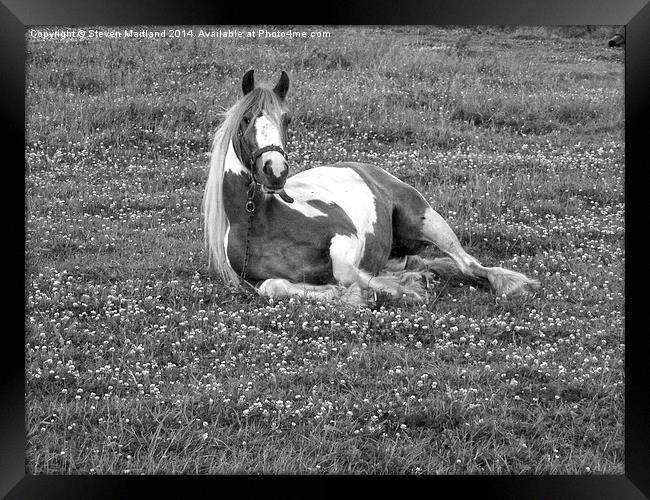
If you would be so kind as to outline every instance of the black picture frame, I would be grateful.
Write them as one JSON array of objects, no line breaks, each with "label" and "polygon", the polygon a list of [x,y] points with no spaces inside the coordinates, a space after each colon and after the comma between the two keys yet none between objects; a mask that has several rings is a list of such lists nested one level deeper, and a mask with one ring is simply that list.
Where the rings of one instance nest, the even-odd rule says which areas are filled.
[{"label": "black picture frame", "polygon": [[[650,371],[644,347],[645,331],[635,327],[644,294],[633,293],[636,268],[643,247],[633,228],[645,210],[634,192],[644,188],[639,176],[647,164],[645,124],[650,106],[650,6],[646,0],[581,0],[572,2],[528,0],[465,0],[420,2],[413,0],[366,2],[353,4],[321,3],[311,10],[275,3],[242,9],[238,3],[152,1],[52,0],[3,0],[0,4],[0,98],[2,102],[2,133],[10,152],[24,159],[25,27],[39,25],[124,25],[321,24],[586,25],[625,25],[625,56],[626,248],[625,453],[625,475],[616,476],[503,476],[379,477],[260,477],[253,481],[246,477],[151,476],[147,477],[111,476],[28,476],[25,470],[24,339],[11,327],[5,328],[5,360],[0,392],[0,495],[9,499],[90,498],[127,498],[143,493],[160,497],[188,494],[188,488],[195,486],[204,494],[230,495],[234,486],[239,495],[252,496],[252,490],[284,497],[313,495],[332,487],[353,493],[357,487],[407,494],[411,491],[436,496],[451,488],[455,497],[470,497],[543,499],[641,499],[650,497],[650,412],[648,384]],[[13,318],[26,303],[19,294],[9,293],[5,303]],[[5,195],[5,213],[12,213],[5,225],[21,228],[12,220],[16,204]],[[5,158],[5,171],[18,175],[16,166],[21,160]],[[7,249],[6,267],[11,267],[13,249]],[[17,195],[18,188],[8,188]],[[20,241],[18,235],[10,241]]]}]

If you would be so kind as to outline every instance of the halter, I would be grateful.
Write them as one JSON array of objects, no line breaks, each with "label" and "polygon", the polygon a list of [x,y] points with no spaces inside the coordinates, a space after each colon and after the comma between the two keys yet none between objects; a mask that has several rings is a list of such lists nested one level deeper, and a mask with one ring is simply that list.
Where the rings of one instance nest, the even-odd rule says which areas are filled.
[{"label": "halter", "polygon": [[[260,184],[254,177],[254,165],[257,159],[263,154],[270,151],[275,151],[281,154],[286,161],[287,155],[283,148],[277,145],[268,145],[257,149],[252,152],[249,161],[249,168],[250,174],[252,179],[255,183]],[[241,137],[244,135],[241,129],[238,132],[238,136]]]},{"label": "halter", "polygon": [[270,145],[259,148],[252,153],[249,164],[251,173],[252,175],[254,171],[254,165],[257,159],[263,154],[270,151],[274,151],[278,152],[287,160],[287,156],[285,152],[280,146],[274,145]]}]

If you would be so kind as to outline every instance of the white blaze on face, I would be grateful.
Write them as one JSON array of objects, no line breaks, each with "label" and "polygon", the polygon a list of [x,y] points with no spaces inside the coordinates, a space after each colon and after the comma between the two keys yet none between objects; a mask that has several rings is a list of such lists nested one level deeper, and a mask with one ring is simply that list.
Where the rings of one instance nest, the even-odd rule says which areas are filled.
[{"label": "white blaze on face", "polygon": [[[266,146],[274,145],[283,148],[283,144],[280,132],[274,123],[267,117],[267,116],[263,115],[255,119],[254,126],[256,139],[258,148],[262,148]],[[270,160],[273,173],[278,177],[282,175],[286,168],[285,164],[285,160],[282,154],[276,151],[270,151],[262,154],[260,160],[262,164]]]}]

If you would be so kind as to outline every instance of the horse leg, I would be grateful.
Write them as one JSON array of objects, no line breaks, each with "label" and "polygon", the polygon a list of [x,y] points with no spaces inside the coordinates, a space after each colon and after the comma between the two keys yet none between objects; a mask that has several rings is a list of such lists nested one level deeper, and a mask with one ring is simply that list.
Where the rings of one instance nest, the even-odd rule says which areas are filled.
[{"label": "horse leg", "polygon": [[404,269],[408,271],[421,272],[426,271],[430,271],[440,276],[451,278],[461,279],[465,277],[453,260],[449,257],[436,258],[432,259],[425,258],[418,255],[408,255],[407,258]]},{"label": "horse leg", "polygon": [[258,291],[261,295],[272,298],[299,297],[329,300],[335,297],[337,293],[337,287],[334,285],[315,285],[304,283],[293,283],[285,279],[276,278],[264,280],[258,287]]},{"label": "horse leg", "polygon": [[[513,295],[525,293],[531,288],[539,287],[539,282],[529,278],[520,273],[499,267],[483,267],[478,260],[467,253],[462,247],[454,232],[443,218],[431,208],[427,208],[422,219],[421,237],[426,241],[432,243],[449,255],[450,259],[420,260],[419,265],[425,264],[430,270],[443,274],[460,275],[479,281],[488,281],[495,293],[499,295]],[[418,266],[418,259],[412,259],[412,265]]]},{"label": "horse leg", "polygon": [[451,258],[447,257],[442,258],[428,259],[415,254],[412,254],[397,258],[390,258],[384,268],[384,271],[396,273],[407,272],[416,273],[433,272],[436,274],[449,277],[463,278],[464,276]]},{"label": "horse leg", "polygon": [[382,276],[373,276],[358,267],[359,256],[361,252],[361,246],[359,240],[352,236],[337,235],[331,239],[330,248],[330,255],[332,262],[333,275],[337,282],[345,286],[357,285],[362,290],[387,293],[393,297],[415,302],[423,302],[422,297],[415,291],[400,284],[399,279],[388,275]]},{"label": "horse leg", "polygon": [[338,299],[349,304],[356,305],[362,305],[365,301],[360,287],[357,282],[346,288],[340,287],[336,285],[315,285],[304,283],[293,283],[288,280],[276,278],[277,279],[268,279],[261,283],[257,291],[262,295],[271,298],[284,298],[289,297],[306,298],[327,301]]}]

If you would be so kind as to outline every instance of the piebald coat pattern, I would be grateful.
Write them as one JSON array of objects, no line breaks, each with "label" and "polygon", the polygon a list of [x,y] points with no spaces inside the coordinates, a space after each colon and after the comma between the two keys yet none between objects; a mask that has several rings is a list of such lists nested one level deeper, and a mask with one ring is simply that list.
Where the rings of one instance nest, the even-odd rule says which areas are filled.
[{"label": "piebald coat pattern", "polygon": [[[260,293],[270,296],[298,295],[325,298],[341,297],[353,303],[362,302],[364,290],[380,291],[414,300],[422,300],[422,288],[414,272],[432,271],[441,274],[452,274],[487,283],[499,294],[521,293],[539,284],[519,273],[496,267],[484,267],[464,250],[450,227],[418,191],[382,169],[373,165],[351,162],[313,168],[288,177],[288,165],[283,153],[289,116],[285,98],[290,83],[284,71],[276,87],[256,86],[251,69],[242,80],[244,97],[227,112],[223,123],[215,135],[204,201],[206,243],[212,264],[225,280],[239,282],[248,248],[248,261],[245,277]],[[432,243],[448,254],[449,258],[423,259],[416,255]],[[251,200],[255,212],[250,218],[245,206]],[[267,146],[275,147],[256,157],[255,152]],[[255,187],[252,199],[248,199],[252,181]]]}]

